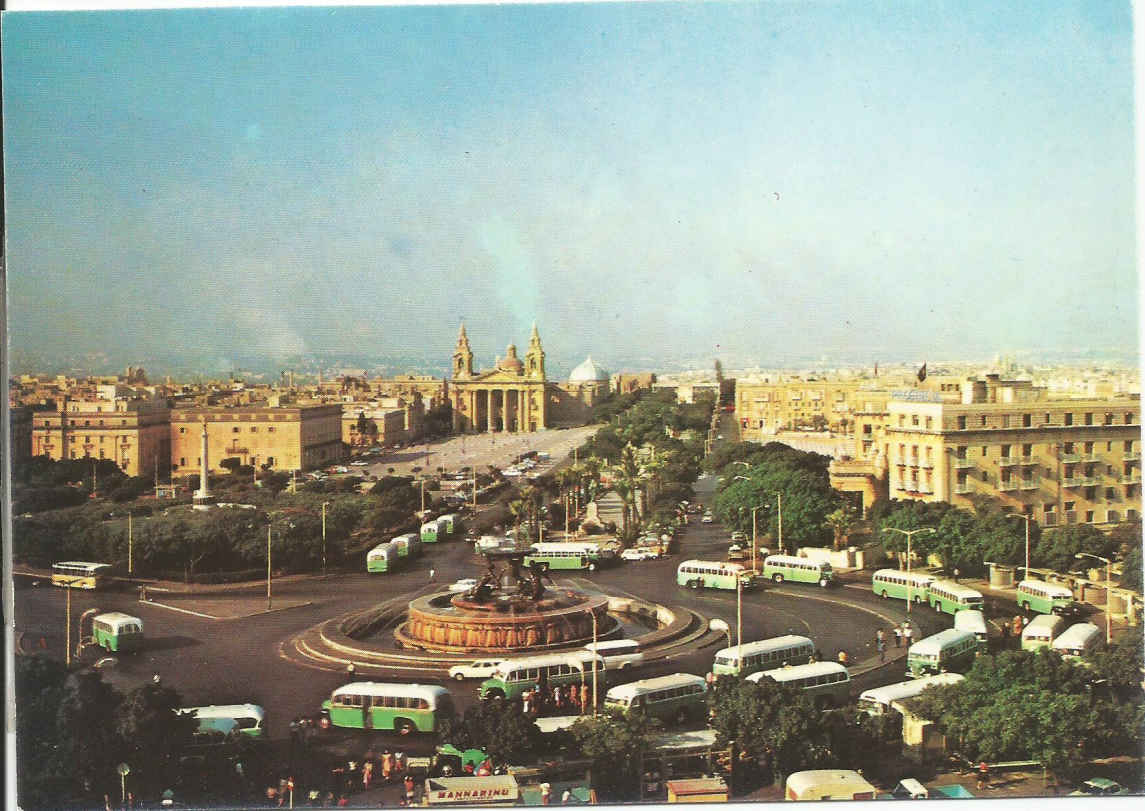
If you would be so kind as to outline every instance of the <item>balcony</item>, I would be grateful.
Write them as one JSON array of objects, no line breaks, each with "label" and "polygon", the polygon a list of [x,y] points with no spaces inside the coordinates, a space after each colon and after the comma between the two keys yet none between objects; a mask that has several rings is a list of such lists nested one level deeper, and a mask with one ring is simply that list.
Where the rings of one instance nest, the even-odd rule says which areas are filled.
[{"label": "balcony", "polygon": [[956,495],[966,495],[975,492],[974,488],[969,485],[955,485],[953,488],[953,493]]},{"label": "balcony", "polygon": [[955,458],[953,464],[955,469],[967,469],[975,467],[975,463],[973,460],[965,458]]},{"label": "balcony", "polygon": [[1091,463],[1098,462],[1102,461],[1100,456],[1096,453],[1091,452],[1089,453],[1084,453],[1080,455],[1080,462]]},{"label": "balcony", "polygon": [[1036,459],[1031,455],[1025,455],[1020,458],[1019,464],[1024,466],[1033,465],[1037,463]]},{"label": "balcony", "polygon": [[1020,483],[1020,489],[1025,490],[1037,490],[1039,486],[1038,480],[1034,479],[1023,479]]},{"label": "balcony", "polygon": [[1141,456],[1139,451],[1125,451],[1122,457],[1123,461],[1140,461]]},{"label": "balcony", "polygon": [[1006,456],[1000,458],[998,463],[1000,467],[1012,466],[1018,464],[1018,458],[1015,456]]},{"label": "balcony", "polygon": [[1124,484],[1141,483],[1141,473],[1139,470],[1135,470],[1129,473],[1122,473],[1118,478],[1119,483]]},{"label": "balcony", "polygon": [[1014,479],[1007,481],[999,482],[996,489],[1001,492],[1016,491],[1019,489],[1018,480]]},{"label": "balcony", "polygon": [[1086,479],[1083,477],[1065,477],[1061,479],[1061,486],[1067,488],[1078,488],[1086,485]]},{"label": "balcony", "polygon": [[919,466],[924,469],[933,469],[934,465],[933,460],[923,460],[919,462]]},{"label": "balcony", "polygon": [[1060,453],[1058,456],[1059,461],[1063,463],[1076,463],[1081,461],[1081,455],[1077,453]]}]

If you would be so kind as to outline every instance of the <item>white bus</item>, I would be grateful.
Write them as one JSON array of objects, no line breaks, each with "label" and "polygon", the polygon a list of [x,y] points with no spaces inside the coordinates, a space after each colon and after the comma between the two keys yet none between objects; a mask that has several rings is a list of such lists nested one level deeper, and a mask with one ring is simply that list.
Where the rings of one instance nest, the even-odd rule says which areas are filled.
[{"label": "white bus", "polygon": [[716,651],[713,663],[713,674],[717,676],[722,675],[745,675],[791,664],[806,664],[814,653],[814,644],[809,638],[796,635],[785,635],[779,637],[750,642]]},{"label": "white bus", "polygon": [[922,572],[908,572],[895,569],[879,569],[872,575],[872,591],[885,599],[894,598],[907,600],[919,605],[926,600],[927,588],[936,578],[932,575]]},{"label": "white bus", "polygon": [[176,711],[180,714],[194,714],[198,724],[197,735],[218,735],[241,734],[255,738],[266,738],[265,711],[261,706],[249,703],[231,705],[213,705],[184,708]]},{"label": "white bus", "polygon": [[1062,616],[1049,614],[1042,614],[1037,616],[1023,628],[1021,636],[1021,650],[1033,651],[1051,646],[1056,638],[1064,631],[1065,621]]},{"label": "white bus", "polygon": [[1068,587],[1039,580],[1026,579],[1018,582],[1016,599],[1020,608],[1027,612],[1032,611],[1044,614],[1059,613],[1066,610],[1073,602],[1073,593]]},{"label": "white bus", "polygon": [[987,652],[989,640],[988,628],[982,611],[975,609],[964,609],[957,612],[954,616],[954,629],[973,633],[978,641],[978,652]]},{"label": "white bus", "polygon": [[617,639],[584,644],[583,648],[590,653],[594,652],[602,656],[606,670],[627,670],[632,667],[641,665],[644,660],[643,654],[638,651],[638,643],[631,639]]},{"label": "white bus", "polygon": [[625,713],[640,712],[668,723],[684,724],[690,721],[699,721],[707,716],[707,685],[703,677],[684,673],[668,675],[615,686],[608,690],[605,699],[606,708],[618,709]]},{"label": "white bus", "polygon": [[511,659],[501,662],[491,677],[482,681],[477,693],[481,699],[516,699],[539,683],[552,687],[590,683],[595,666],[599,685],[604,685],[605,667],[603,657],[584,650],[561,654],[551,654]]},{"label": "white bus", "polygon": [[1099,628],[1091,623],[1079,623],[1070,627],[1058,636],[1052,643],[1052,648],[1066,659],[1077,659],[1097,649],[1102,644],[1103,636]]},{"label": "white bus", "polygon": [[846,703],[850,696],[850,676],[845,666],[836,662],[815,662],[806,664],[759,672],[749,675],[746,680],[758,683],[763,679],[768,678],[780,684],[789,684],[799,687],[821,708]]},{"label": "white bus", "polygon": [[916,697],[929,687],[953,684],[961,681],[966,677],[957,673],[942,673],[866,690],[860,694],[857,704],[859,710],[873,716],[893,712],[892,702]]},{"label": "white bus", "polygon": [[786,555],[770,555],[764,558],[762,576],[778,584],[787,581],[807,583],[817,583],[824,588],[835,582],[835,574],[830,564],[825,561],[814,561],[808,558]]},{"label": "white bus", "polygon": [[876,788],[856,771],[835,769],[799,771],[788,776],[785,785],[785,799],[791,801],[852,800],[872,800],[876,798]]}]

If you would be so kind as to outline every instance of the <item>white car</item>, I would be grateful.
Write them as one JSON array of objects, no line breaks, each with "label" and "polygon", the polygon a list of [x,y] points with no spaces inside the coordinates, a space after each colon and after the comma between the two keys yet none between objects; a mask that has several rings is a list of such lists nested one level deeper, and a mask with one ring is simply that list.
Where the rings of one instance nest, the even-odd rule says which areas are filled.
[{"label": "white car", "polygon": [[702,515],[701,520],[702,523],[712,523],[714,520],[714,516],[709,512],[707,512]]},{"label": "white car", "polygon": [[363,460],[356,460],[349,463],[353,466],[359,467],[363,467],[368,466],[369,463]]},{"label": "white car", "polygon": [[449,676],[455,680],[460,681],[466,678],[480,678],[482,679],[491,677],[502,660],[490,659],[486,660],[479,660],[466,664],[457,665],[450,668],[448,672]]},{"label": "white car", "polygon": [[629,561],[641,561],[650,559],[654,559],[658,556],[650,550],[636,547],[623,550],[620,556],[622,560]]},{"label": "white car", "polygon": [[466,578],[464,579],[460,579],[450,585],[448,589],[450,592],[459,593],[468,591],[477,586],[477,580],[473,578]]}]

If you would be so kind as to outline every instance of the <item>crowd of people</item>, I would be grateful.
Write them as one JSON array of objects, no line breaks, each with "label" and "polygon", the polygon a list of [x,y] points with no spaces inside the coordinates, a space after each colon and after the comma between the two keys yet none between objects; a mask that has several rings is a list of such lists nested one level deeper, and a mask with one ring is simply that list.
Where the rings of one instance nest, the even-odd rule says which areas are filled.
[{"label": "crowd of people", "polygon": [[531,717],[574,715],[592,712],[592,687],[587,683],[580,685],[550,685],[538,681],[533,687],[522,694],[522,708],[525,714]]}]

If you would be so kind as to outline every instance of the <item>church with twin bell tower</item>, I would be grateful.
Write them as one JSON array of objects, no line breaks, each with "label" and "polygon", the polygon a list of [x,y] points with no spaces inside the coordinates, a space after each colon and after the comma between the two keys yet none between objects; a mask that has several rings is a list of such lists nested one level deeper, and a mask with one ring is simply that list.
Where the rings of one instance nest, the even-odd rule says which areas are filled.
[{"label": "church with twin bell tower", "polygon": [[464,324],[461,325],[452,361],[452,377],[449,388],[453,415],[454,432],[534,432],[548,427],[550,389],[554,387],[545,379],[545,356],[535,322],[523,362],[517,355],[516,344],[509,343],[504,357],[498,358],[493,369],[474,372],[473,355]]}]

